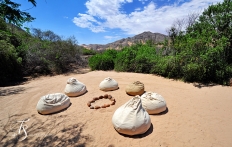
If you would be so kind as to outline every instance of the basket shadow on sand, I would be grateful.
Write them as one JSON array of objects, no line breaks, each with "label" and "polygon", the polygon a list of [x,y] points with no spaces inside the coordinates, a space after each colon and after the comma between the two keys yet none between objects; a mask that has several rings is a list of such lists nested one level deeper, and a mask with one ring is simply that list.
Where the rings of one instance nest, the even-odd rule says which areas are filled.
[{"label": "basket shadow on sand", "polygon": [[168,113],[169,111],[168,107],[166,107],[166,110],[157,114],[149,114],[151,115],[155,115],[153,116],[160,115],[164,115]]},{"label": "basket shadow on sand", "polygon": [[38,112],[38,114],[43,115],[52,115],[57,114],[61,112],[65,111],[72,105],[71,101],[68,107],[56,112],[48,114],[42,114]]},{"label": "basket shadow on sand", "polygon": [[143,134],[134,135],[132,136],[119,133],[117,133],[125,137],[132,138],[136,139],[143,138],[149,135],[153,132],[153,125],[151,122],[151,125],[149,129]]}]

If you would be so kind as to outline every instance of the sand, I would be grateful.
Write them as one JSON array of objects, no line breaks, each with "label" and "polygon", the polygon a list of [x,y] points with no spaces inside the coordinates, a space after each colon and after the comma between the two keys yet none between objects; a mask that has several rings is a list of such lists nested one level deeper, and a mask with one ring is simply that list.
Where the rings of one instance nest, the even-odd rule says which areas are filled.
[{"label": "sand", "polygon": [[[230,147],[232,143],[232,87],[217,85],[208,86],[191,83],[186,83],[149,74],[126,73],[111,71],[93,71],[85,74],[77,74],[61,75],[50,77],[42,77],[31,80],[21,85],[9,87],[0,87],[0,142],[1,146],[74,146],[105,147],[164,147],[193,147]],[[119,134],[113,127],[111,120],[115,110],[133,97],[128,95],[125,92],[126,85],[137,80],[145,84],[145,91],[150,91],[155,92],[163,96],[166,100],[168,109],[164,113],[157,115],[150,115],[152,126],[145,134],[131,137]],[[41,115],[37,113],[36,108],[37,103],[41,96],[52,93],[63,93],[68,78],[73,77],[86,85],[88,92],[81,96],[70,98],[72,104],[67,109],[52,115]],[[106,94],[112,95],[116,100],[116,104],[107,108],[103,108],[96,110],[90,109],[86,103],[94,97]],[[110,77],[116,80],[119,85],[119,89],[115,91],[105,92],[99,90],[99,84],[105,77]],[[23,123],[18,122],[26,119],[30,119]],[[21,133],[18,132],[21,125]]]}]

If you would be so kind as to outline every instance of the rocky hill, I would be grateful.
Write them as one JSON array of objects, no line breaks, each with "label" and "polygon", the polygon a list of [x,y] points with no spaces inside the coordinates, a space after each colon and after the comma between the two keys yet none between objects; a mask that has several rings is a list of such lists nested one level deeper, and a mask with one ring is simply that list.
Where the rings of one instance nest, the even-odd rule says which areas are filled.
[{"label": "rocky hill", "polygon": [[151,40],[155,43],[158,43],[164,41],[166,39],[168,39],[168,36],[158,33],[147,32],[143,32],[143,33],[137,35],[133,37],[130,37],[126,38],[110,43],[109,43],[105,45],[97,44],[81,45],[84,47],[88,49],[97,50],[103,50],[111,48],[109,49],[114,49],[118,50],[126,46],[129,46],[138,42],[140,42],[144,43],[149,40]]}]

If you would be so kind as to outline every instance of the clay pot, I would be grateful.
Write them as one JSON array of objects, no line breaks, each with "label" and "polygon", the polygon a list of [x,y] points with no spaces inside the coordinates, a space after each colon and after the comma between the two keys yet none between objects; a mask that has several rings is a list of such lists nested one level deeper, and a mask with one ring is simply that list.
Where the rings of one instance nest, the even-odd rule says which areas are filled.
[{"label": "clay pot", "polygon": [[102,107],[99,106],[95,106],[94,109],[98,109]]},{"label": "clay pot", "polygon": [[113,102],[117,101],[113,98],[111,98],[110,101],[115,101]]},{"label": "clay pot", "polygon": [[94,97],[93,100],[95,100],[95,101],[100,99],[98,97]]},{"label": "clay pot", "polygon": [[105,103],[102,107],[101,105],[101,108],[106,108]]},{"label": "clay pot", "polygon": [[106,107],[110,107],[110,104],[105,104]]},{"label": "clay pot", "polygon": [[92,100],[88,102],[93,103],[96,102],[94,101],[96,100]]},{"label": "clay pot", "polygon": [[87,105],[89,107],[92,105],[90,104],[92,103],[88,102]]}]

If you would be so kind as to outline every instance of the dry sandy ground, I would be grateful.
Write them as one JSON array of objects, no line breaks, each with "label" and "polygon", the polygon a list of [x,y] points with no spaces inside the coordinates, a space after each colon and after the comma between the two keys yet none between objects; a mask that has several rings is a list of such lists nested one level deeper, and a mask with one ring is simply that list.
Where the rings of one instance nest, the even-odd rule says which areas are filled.
[{"label": "dry sandy ground", "polygon": [[[120,73],[112,71],[107,72],[101,71],[95,71],[84,74],[79,74],[61,75],[50,77],[43,77],[32,80],[24,84],[16,86],[0,88],[0,135],[1,146],[64,146],[117,147],[183,147],[231,147],[232,143],[232,87],[220,86],[207,86],[195,85],[192,83],[185,83],[148,74],[126,73]],[[166,100],[168,109],[163,113],[159,115],[150,115],[152,124],[151,128],[145,134],[132,137],[120,135],[114,129],[111,121],[114,111],[119,107],[133,97],[125,94],[125,89],[126,85],[137,80],[143,82],[145,86],[145,90],[155,92],[163,96]],[[72,105],[67,109],[59,113],[51,115],[39,115],[36,110],[36,105],[40,97],[52,93],[63,92],[68,78],[74,77],[86,85],[88,92],[80,97],[75,97],[71,98]],[[102,95],[106,93],[111,94],[116,100],[116,104],[107,108],[103,108],[96,110],[89,109],[86,104],[91,98]],[[100,91],[98,86],[105,77],[110,77],[116,80],[119,84],[120,89],[115,91],[107,92]],[[31,119],[24,123],[16,122],[26,119]],[[21,125],[21,133],[18,132]],[[28,138],[24,139],[26,135],[25,130]]]}]

